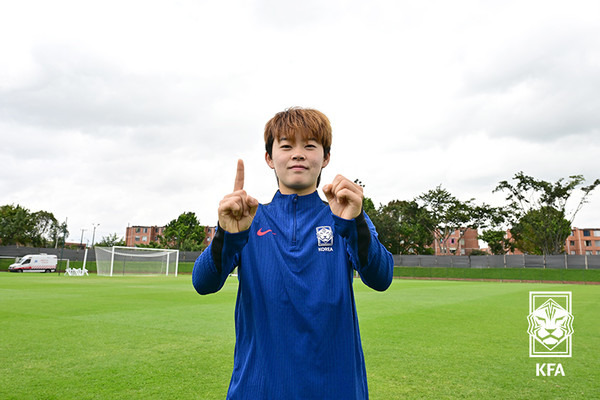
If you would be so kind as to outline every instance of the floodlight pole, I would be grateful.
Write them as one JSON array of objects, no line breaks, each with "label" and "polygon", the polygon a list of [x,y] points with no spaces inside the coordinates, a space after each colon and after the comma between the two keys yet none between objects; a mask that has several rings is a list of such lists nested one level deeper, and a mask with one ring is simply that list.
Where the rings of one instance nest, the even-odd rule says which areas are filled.
[{"label": "floodlight pole", "polygon": [[94,245],[95,235],[96,228],[100,225],[99,223],[97,224],[93,223],[92,226],[93,224],[93,234],[91,247],[93,248]]},{"label": "floodlight pole", "polygon": [[[63,254],[66,240],[66,236],[67,224],[68,218],[65,218],[65,222],[63,226],[63,242],[60,255],[60,259],[62,260],[63,258]],[[58,274],[60,277],[60,265],[59,263]]]},{"label": "floodlight pole", "polygon": [[87,229],[82,228],[81,231],[82,231],[81,235],[80,244],[80,248],[84,247],[83,246],[83,235],[86,230]]}]

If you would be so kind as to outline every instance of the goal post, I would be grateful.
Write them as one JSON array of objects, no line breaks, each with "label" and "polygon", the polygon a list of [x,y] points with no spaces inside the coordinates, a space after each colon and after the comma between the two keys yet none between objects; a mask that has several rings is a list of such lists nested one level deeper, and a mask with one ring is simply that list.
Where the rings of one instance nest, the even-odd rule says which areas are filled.
[{"label": "goal post", "polygon": [[132,247],[119,246],[107,247],[95,246],[97,275],[104,276],[127,275],[163,275],[167,276],[172,275],[177,276],[178,272],[178,267],[179,251],[171,249],[163,249]]}]

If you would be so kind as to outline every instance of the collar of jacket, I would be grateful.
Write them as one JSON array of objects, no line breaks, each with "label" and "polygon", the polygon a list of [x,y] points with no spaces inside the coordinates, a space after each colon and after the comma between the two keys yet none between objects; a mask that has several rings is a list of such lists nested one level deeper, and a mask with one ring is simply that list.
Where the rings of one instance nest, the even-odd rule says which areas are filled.
[{"label": "collar of jacket", "polygon": [[279,203],[281,204],[297,202],[298,206],[303,207],[316,207],[327,203],[322,200],[319,195],[317,190],[308,195],[300,196],[296,194],[287,195],[283,194],[278,190],[274,196],[272,202],[273,204]]}]

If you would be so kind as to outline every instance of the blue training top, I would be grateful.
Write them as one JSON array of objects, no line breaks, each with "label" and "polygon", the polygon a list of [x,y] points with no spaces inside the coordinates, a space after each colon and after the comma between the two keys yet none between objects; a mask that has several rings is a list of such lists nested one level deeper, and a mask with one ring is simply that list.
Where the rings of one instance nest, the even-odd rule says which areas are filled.
[{"label": "blue training top", "polygon": [[383,291],[391,284],[393,272],[393,258],[378,240],[374,226],[364,212],[353,220],[346,220],[333,215],[328,205],[321,200],[317,192],[306,196],[284,195],[278,191],[270,204],[259,206],[249,230],[234,235],[219,229],[209,248],[197,258],[193,271],[193,285],[200,294],[214,293],[222,287],[230,272],[238,265],[239,286],[235,313],[236,341],[233,373],[226,399],[368,399],[366,372],[352,284],[353,270],[357,270],[364,283],[373,289]]}]

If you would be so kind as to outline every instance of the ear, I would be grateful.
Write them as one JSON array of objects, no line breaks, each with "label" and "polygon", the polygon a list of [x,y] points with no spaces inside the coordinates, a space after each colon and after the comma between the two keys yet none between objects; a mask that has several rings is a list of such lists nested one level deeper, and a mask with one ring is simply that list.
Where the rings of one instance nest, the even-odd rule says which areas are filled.
[{"label": "ear", "polygon": [[326,157],[325,157],[323,161],[322,168],[324,168],[329,164],[330,158],[330,153],[328,153]]},{"label": "ear", "polygon": [[268,165],[271,169],[275,169],[274,166],[274,164],[272,158],[270,157],[268,152],[265,152],[265,160]]}]

